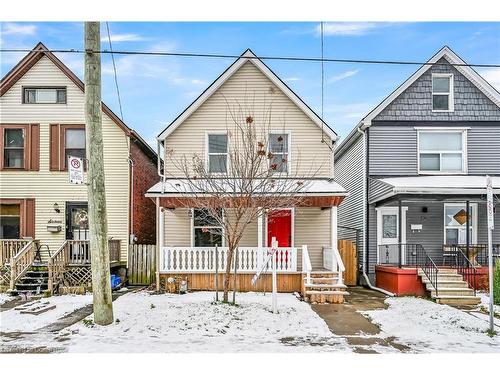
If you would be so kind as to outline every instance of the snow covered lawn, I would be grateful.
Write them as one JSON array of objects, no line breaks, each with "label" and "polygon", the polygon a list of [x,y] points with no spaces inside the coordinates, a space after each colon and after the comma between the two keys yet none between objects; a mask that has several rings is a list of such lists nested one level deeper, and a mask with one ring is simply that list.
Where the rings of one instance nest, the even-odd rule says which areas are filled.
[{"label": "snow covered lawn", "polygon": [[332,334],[323,320],[312,310],[308,304],[300,301],[293,294],[279,294],[278,299],[279,314],[274,314],[270,311],[271,301],[271,294],[251,293],[238,293],[236,299],[238,306],[233,306],[214,303],[214,292],[197,292],[184,295],[150,295],[146,292],[125,294],[113,303],[116,322],[105,327],[80,322],[60,332],[60,337],[69,338],[62,343],[64,350],[72,352],[264,352],[295,351],[302,352],[337,351],[351,352],[345,339]]},{"label": "snow covered lawn", "polygon": [[[487,293],[477,293],[477,295],[481,298],[481,302],[480,306],[485,308],[487,312],[488,310],[489,312],[489,294]],[[494,303],[493,308],[494,313],[500,315],[500,305],[495,305]]]},{"label": "snow covered lawn", "polygon": [[1,305],[5,303],[14,299],[16,298],[4,293],[0,293],[0,305]]},{"label": "snow covered lawn", "polygon": [[31,332],[46,326],[76,310],[92,303],[92,297],[91,293],[86,295],[68,295],[56,296],[48,298],[43,298],[38,301],[42,302],[49,301],[51,305],[55,305],[56,308],[43,313],[39,315],[33,315],[23,314],[19,311],[12,309],[5,311],[0,314],[0,332],[12,332],[16,331]]},{"label": "snow covered lawn", "polygon": [[380,325],[382,331],[380,335],[384,337],[395,336],[397,342],[407,345],[416,352],[428,353],[433,352],[500,352],[500,335],[489,337],[486,333],[488,326],[487,321],[461,310],[445,305],[441,305],[424,299],[411,297],[397,297],[395,298],[388,298],[384,301],[390,306],[385,310],[378,310],[366,311],[362,313],[371,318],[374,323]]}]

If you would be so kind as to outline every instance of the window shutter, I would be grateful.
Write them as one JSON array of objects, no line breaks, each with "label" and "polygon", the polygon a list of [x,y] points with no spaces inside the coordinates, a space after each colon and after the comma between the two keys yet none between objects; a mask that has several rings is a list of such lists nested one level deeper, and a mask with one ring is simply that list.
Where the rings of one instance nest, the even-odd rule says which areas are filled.
[{"label": "window shutter", "polygon": [[50,124],[50,154],[49,171],[61,171],[60,158],[60,124]]},{"label": "window shutter", "polygon": [[29,129],[30,129],[30,133],[29,137],[30,143],[30,164],[28,169],[32,171],[39,171],[40,147],[40,130],[38,124],[32,124]]},{"label": "window shutter", "polygon": [[25,199],[22,209],[23,221],[21,231],[21,236],[26,237],[30,237],[35,238],[35,199]]}]

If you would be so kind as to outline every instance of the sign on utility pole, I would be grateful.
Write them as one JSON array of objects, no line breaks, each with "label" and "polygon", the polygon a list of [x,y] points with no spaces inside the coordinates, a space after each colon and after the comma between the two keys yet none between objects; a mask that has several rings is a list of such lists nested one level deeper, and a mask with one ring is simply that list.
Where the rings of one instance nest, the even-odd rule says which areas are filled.
[{"label": "sign on utility pole", "polygon": [[489,318],[490,332],[494,332],[493,306],[493,302],[494,298],[493,293],[493,267],[492,244],[492,232],[494,228],[494,215],[493,192],[492,181],[490,176],[486,176],[487,194],[487,216],[488,238],[488,248],[489,270]]},{"label": "sign on utility pole", "polygon": [[68,162],[69,180],[71,184],[83,184],[84,182],[84,176],[83,159],[77,157],[69,156],[68,158]]},{"label": "sign on utility pole", "polygon": [[107,325],[113,323],[113,317],[108,240],[108,229],[105,190],[105,181],[103,157],[102,121],[101,104],[101,65],[100,42],[100,22],[85,22],[85,116],[86,140],[89,164],[88,173],[88,187],[87,194],[88,198],[92,283],[94,320],[96,324]]}]

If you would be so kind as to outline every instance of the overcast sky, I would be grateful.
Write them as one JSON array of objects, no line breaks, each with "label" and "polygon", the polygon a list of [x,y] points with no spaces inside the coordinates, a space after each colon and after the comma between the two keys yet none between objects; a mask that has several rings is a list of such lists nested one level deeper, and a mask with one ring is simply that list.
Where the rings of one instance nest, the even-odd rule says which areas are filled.
[{"label": "overcast sky", "polygon": [[[320,53],[320,41],[317,23],[109,23],[114,50],[133,50],[238,54],[250,47],[257,55],[318,57]],[[335,58],[425,61],[444,45],[448,45],[468,63],[500,63],[500,23],[375,23],[364,22],[360,23],[325,23],[325,57]],[[137,56],[115,56],[125,122],[153,145],[155,137],[234,60],[221,59]],[[327,63],[325,67],[325,120],[342,138],[370,110],[419,67],[407,66]],[[0,42],[1,48],[32,48],[40,40],[50,49],[83,49],[83,23],[16,23],[2,22],[1,27]],[[266,60],[266,64],[316,111],[320,113],[321,84],[320,64],[315,62],[279,61]],[[103,100],[119,115],[119,110],[110,56],[103,55]],[[83,79],[83,56],[79,54],[57,54],[69,67]],[[2,76],[17,63],[24,54],[2,53],[0,67]],[[500,68],[477,69],[493,85],[500,91]],[[108,49],[106,29],[102,24],[103,49]]]}]

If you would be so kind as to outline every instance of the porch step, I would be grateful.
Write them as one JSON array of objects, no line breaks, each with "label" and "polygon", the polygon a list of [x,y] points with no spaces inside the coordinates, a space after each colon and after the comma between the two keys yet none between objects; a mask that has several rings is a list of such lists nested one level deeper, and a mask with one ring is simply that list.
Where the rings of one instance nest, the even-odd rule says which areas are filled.
[{"label": "porch step", "polygon": [[[317,281],[320,282],[334,281],[338,281],[339,279],[339,277],[310,277],[310,279],[313,283]],[[305,280],[307,280],[307,277],[302,278]]]},{"label": "porch step", "polygon": [[438,295],[440,296],[434,298],[437,303],[450,305],[453,306],[468,306],[472,305],[474,306],[480,303],[481,301],[480,297],[474,296],[465,296],[445,295]]},{"label": "porch step", "polygon": [[[463,279],[462,275],[457,274],[455,275],[450,274],[448,275],[442,275],[438,274],[437,279],[438,282],[448,282],[459,281],[463,281]],[[422,277],[422,280],[428,280],[427,276],[424,274],[419,274],[420,277]]]},{"label": "porch step", "polygon": [[33,264],[30,268],[18,281],[15,285],[15,289],[11,291],[11,294],[16,295],[23,293],[42,294],[48,290],[48,269],[46,264],[37,262]]},{"label": "porch step", "polygon": [[[447,288],[467,288],[468,286],[467,282],[465,281],[438,281],[438,289]],[[431,282],[427,280],[425,281],[423,280],[426,285],[431,288],[433,287]]]},{"label": "porch step", "polygon": [[346,288],[346,285],[342,284],[325,284],[313,283],[307,284],[306,282],[305,287],[308,288]]},{"label": "porch step", "polygon": [[318,303],[342,303],[344,300],[344,296],[350,294],[344,290],[334,290],[322,291],[310,290],[305,292],[304,298],[307,302],[315,304]]},{"label": "porch step", "polygon": [[[474,290],[469,288],[441,288],[438,284],[438,298],[440,295],[453,296],[474,296]],[[432,287],[426,289],[431,292],[431,297],[435,298],[436,296],[436,292],[434,288]]]}]

